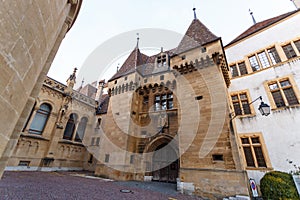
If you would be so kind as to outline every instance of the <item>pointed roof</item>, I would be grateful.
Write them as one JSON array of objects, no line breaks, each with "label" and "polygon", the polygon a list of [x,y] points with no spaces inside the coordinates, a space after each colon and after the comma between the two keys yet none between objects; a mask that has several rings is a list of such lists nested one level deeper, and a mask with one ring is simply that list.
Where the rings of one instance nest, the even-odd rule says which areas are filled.
[{"label": "pointed roof", "polygon": [[229,43],[226,46],[226,47],[245,38],[265,28],[266,28],[279,21],[286,18],[291,15],[299,11],[300,10],[295,10],[272,18],[259,22],[253,25],[237,37]]},{"label": "pointed roof", "polygon": [[88,84],[83,87],[77,89],[78,92],[82,94],[91,98],[95,99],[95,94],[96,96],[97,89],[93,84],[92,82],[92,84]]},{"label": "pointed roof", "polygon": [[214,41],[220,39],[220,37],[218,37],[215,35],[199,20],[195,18],[190,25],[181,41],[178,46],[176,52],[177,53],[181,53],[186,51],[200,46]]},{"label": "pointed roof", "polygon": [[137,46],[130,54],[119,70],[117,72],[109,81],[111,81],[120,77],[131,73],[135,71],[136,67],[137,67],[147,62],[148,56],[140,52],[139,48]]}]

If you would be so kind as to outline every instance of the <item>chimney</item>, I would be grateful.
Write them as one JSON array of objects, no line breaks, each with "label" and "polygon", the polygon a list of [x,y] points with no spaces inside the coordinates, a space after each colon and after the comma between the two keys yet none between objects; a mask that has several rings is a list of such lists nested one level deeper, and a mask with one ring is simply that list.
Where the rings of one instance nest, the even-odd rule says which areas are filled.
[{"label": "chimney", "polygon": [[103,91],[103,90],[105,83],[105,79],[100,81],[99,82],[99,83],[96,95],[95,100],[98,101],[99,104],[102,97]]}]

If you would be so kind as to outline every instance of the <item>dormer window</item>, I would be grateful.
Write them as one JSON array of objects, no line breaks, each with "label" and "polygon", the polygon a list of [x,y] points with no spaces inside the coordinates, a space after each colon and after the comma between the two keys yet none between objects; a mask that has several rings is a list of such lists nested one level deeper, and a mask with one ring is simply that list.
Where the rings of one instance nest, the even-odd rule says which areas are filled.
[{"label": "dormer window", "polygon": [[161,55],[157,57],[157,67],[162,67],[167,65],[167,58],[166,54],[162,55]]}]

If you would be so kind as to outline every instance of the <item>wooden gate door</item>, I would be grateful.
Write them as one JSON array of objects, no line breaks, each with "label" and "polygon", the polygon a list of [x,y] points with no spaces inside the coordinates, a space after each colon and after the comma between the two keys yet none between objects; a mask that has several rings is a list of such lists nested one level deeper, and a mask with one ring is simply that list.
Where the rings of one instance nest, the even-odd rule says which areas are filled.
[{"label": "wooden gate door", "polygon": [[154,153],[153,156],[152,165],[154,170],[152,174],[153,176],[153,180],[155,181],[168,182],[176,182],[176,178],[178,177],[178,162],[177,155],[173,148],[169,146],[164,145],[160,145]]}]

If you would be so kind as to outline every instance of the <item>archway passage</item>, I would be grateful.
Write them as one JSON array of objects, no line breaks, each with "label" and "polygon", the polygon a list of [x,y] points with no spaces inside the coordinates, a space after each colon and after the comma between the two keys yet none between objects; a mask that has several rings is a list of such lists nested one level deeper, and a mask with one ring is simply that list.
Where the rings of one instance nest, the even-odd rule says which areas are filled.
[{"label": "archway passage", "polygon": [[165,143],[157,147],[153,155],[152,162],[152,166],[154,171],[152,172],[152,176],[153,176],[152,180],[155,181],[167,182],[176,183],[176,178],[178,178],[179,166],[179,161],[176,153],[173,148]]}]

